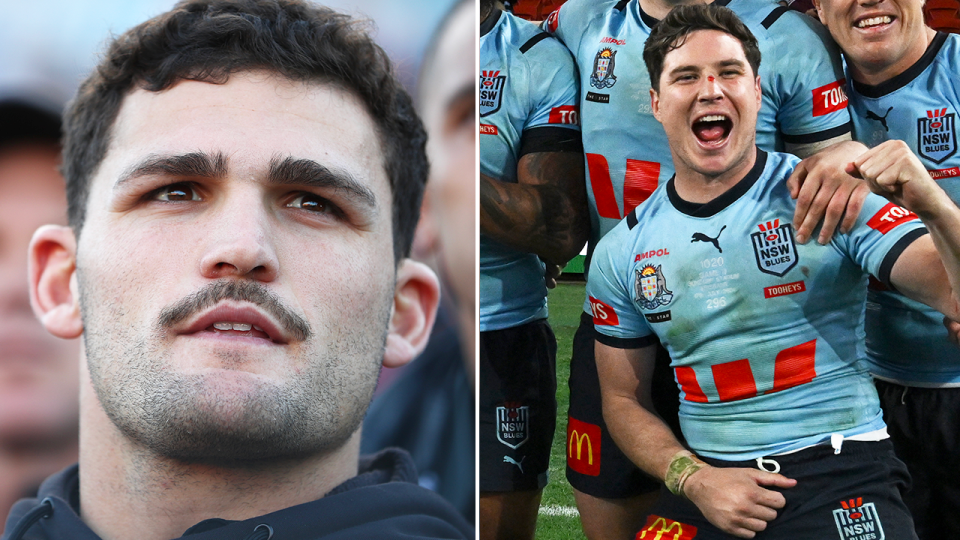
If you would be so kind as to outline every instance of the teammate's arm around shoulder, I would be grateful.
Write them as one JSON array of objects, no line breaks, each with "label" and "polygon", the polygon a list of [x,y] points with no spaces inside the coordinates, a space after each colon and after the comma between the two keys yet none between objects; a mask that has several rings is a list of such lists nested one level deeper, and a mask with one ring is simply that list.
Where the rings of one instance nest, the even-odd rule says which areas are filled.
[{"label": "teammate's arm around shoulder", "polygon": [[960,320],[960,210],[930,175],[906,143],[900,140],[889,140],[867,151],[850,164],[849,171],[863,177],[875,192],[916,214],[926,226],[930,234],[911,243],[896,260],[890,273],[890,281],[902,294],[925,303],[954,320]]},{"label": "teammate's arm around shoulder", "polygon": [[613,438],[622,451],[643,470],[665,482],[671,491],[692,501],[710,522],[726,532],[741,538],[752,538],[777,516],[777,511],[786,504],[783,494],[767,489],[763,486],[793,487],[797,482],[778,474],[743,468],[716,468],[705,464],[680,445],[669,428],[653,411],[651,396],[651,382],[656,353],[654,345],[635,349],[622,349],[609,346],[597,341],[595,351],[601,389],[604,417]]},{"label": "teammate's arm around shoulder", "polygon": [[[589,234],[589,222],[584,174],[584,160],[581,152],[537,152],[524,155],[518,163],[518,184],[503,183],[482,175],[480,188],[481,230],[484,234],[519,250],[534,253],[549,264],[562,265],[579,253]],[[571,130],[570,135],[579,137],[579,133]]]}]

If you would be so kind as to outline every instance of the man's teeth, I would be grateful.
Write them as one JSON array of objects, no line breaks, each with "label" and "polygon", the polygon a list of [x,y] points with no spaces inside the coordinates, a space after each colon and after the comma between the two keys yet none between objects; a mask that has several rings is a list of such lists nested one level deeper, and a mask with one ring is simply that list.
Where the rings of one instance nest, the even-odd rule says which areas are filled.
[{"label": "man's teeth", "polygon": [[858,28],[863,28],[875,26],[882,24],[888,24],[892,22],[891,16],[879,16],[861,20],[858,24]]},{"label": "man's teeth", "polygon": [[253,325],[244,323],[228,322],[217,322],[212,325],[215,329],[223,331],[231,330],[238,331],[250,331],[252,328],[262,332],[262,329]]},{"label": "man's teeth", "polygon": [[726,117],[722,115],[708,115],[710,116],[706,116],[699,119],[700,122],[709,122],[722,121],[726,119]]}]

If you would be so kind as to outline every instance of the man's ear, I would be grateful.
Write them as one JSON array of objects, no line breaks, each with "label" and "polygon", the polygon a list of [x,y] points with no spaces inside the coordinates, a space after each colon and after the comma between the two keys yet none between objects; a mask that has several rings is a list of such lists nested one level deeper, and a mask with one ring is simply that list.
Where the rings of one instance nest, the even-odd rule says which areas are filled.
[{"label": "man's ear", "polygon": [[[813,5],[816,11],[818,19],[822,24],[825,19],[823,14],[821,4],[821,0],[812,0]],[[823,25],[826,26],[826,24]]]},{"label": "man's ear", "polygon": [[62,226],[46,225],[35,231],[29,247],[29,262],[30,294],[32,308],[43,325],[51,334],[66,339],[78,338],[83,331],[75,273],[76,239],[71,228]]},{"label": "man's ear", "polygon": [[760,79],[760,75],[757,75],[755,81],[755,90],[757,94],[757,101],[758,111],[762,104],[762,88]]},{"label": "man's ear", "polygon": [[651,101],[651,107],[654,117],[662,124],[659,113],[659,95],[653,88],[649,89]]},{"label": "man's ear", "polygon": [[402,366],[415,358],[426,346],[434,323],[439,302],[440,289],[437,277],[426,265],[406,258],[398,268],[393,310],[389,327],[383,363],[384,367],[394,368]]}]

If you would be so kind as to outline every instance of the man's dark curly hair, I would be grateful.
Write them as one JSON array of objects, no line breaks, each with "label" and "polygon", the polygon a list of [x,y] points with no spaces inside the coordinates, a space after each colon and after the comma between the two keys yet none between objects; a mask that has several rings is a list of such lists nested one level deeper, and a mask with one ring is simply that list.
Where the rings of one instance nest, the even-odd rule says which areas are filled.
[{"label": "man's dark curly hair", "polygon": [[655,26],[644,46],[643,58],[648,70],[652,88],[658,93],[665,57],[669,52],[681,47],[690,33],[699,30],[716,30],[729,34],[741,42],[747,60],[756,76],[760,65],[761,55],[756,38],[731,9],[713,4],[678,5]]},{"label": "man's dark curly hair", "polygon": [[346,15],[298,0],[183,0],[170,11],[137,26],[114,40],[96,70],[81,84],[78,94],[65,113],[63,171],[67,183],[68,219],[77,236],[81,235],[91,180],[108,150],[113,126],[125,95],[139,88],[158,93],[184,80],[224,84],[233,73],[256,70],[273,72],[293,81],[336,85],[358,96],[373,119],[384,151],[383,161],[393,194],[393,254],[397,263],[409,254],[428,171],[425,149],[426,135],[409,96],[397,80],[386,53],[370,39],[360,23]]}]

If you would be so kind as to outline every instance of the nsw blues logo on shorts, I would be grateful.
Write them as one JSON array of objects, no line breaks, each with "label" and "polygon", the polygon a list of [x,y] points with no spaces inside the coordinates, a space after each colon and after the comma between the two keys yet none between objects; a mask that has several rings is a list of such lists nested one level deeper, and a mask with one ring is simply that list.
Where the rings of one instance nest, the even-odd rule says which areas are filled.
[{"label": "nsw blues logo on shorts", "polygon": [[868,503],[864,504],[862,498],[858,498],[840,502],[842,508],[833,510],[833,514],[841,540],[885,540],[885,535],[874,503]]},{"label": "nsw blues logo on shorts", "polygon": [[918,119],[918,147],[917,151],[919,155],[937,164],[941,163],[956,153],[957,147],[955,131],[955,113],[946,114],[947,108],[927,110],[927,117]]},{"label": "nsw blues logo on shorts", "polygon": [[529,406],[513,406],[513,404],[505,404],[506,406],[496,407],[496,417],[497,423],[496,427],[497,439],[503,444],[515,450],[529,439]]}]

